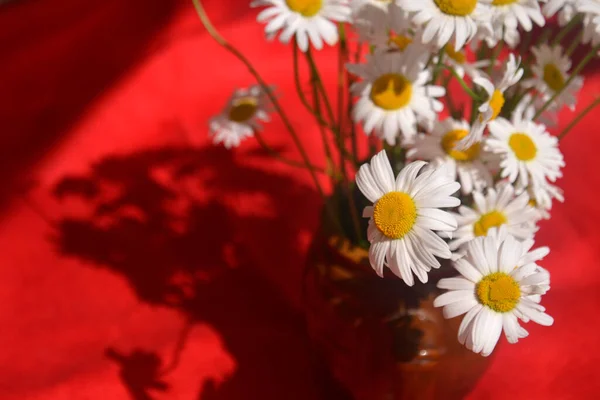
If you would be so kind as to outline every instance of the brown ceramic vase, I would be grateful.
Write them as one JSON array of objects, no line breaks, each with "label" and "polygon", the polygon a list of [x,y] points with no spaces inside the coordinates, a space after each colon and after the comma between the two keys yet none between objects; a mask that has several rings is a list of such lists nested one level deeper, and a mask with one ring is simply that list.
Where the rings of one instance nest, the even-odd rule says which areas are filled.
[{"label": "brown ceramic vase", "polygon": [[457,275],[448,263],[429,274],[429,283],[423,284],[417,281],[412,288],[391,274],[379,278],[368,263],[368,253],[365,249],[351,245],[347,239],[320,234],[316,236],[308,256],[304,287],[308,328],[315,350],[328,366],[332,376],[357,400],[438,399],[462,399],[469,393],[487,366],[489,360],[465,349],[456,339],[461,317],[445,320],[440,309],[433,308],[433,299],[440,293],[435,284],[442,278]]}]

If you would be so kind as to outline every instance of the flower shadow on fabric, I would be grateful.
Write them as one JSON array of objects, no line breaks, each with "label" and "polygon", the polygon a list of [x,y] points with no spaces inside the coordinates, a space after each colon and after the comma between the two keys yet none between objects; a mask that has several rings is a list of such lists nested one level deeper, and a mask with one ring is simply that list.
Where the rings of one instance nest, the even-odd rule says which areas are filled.
[{"label": "flower shadow on fabric", "polygon": [[[62,254],[81,259],[96,267],[110,270],[125,278],[140,300],[152,305],[169,307],[183,312],[192,324],[209,324],[220,334],[225,346],[235,359],[236,371],[224,383],[204,382],[199,398],[204,400],[254,398],[275,399],[316,397],[318,385],[328,399],[346,398],[327,378],[315,385],[312,371],[316,365],[320,377],[327,375],[321,364],[311,359],[302,313],[290,305],[277,288],[264,275],[304,259],[297,246],[297,232],[313,229],[308,213],[318,210],[319,198],[312,189],[283,174],[240,164],[234,153],[220,148],[165,147],[123,155],[109,156],[91,166],[91,172],[84,176],[67,176],[55,185],[54,195],[66,204],[73,201],[83,203],[84,215],[65,217],[60,221],[56,244]],[[121,366],[121,381],[135,400],[152,400],[154,391],[169,391],[169,373],[176,373],[176,364],[168,367],[160,355],[141,349],[126,353],[108,347],[106,356]],[[247,250],[249,233],[266,253],[275,248],[288,256],[286,260],[274,259],[258,271]],[[269,206],[269,212],[239,212],[234,206],[261,195]],[[270,230],[280,232],[276,237],[261,237]],[[250,154],[255,160],[265,155]]]}]

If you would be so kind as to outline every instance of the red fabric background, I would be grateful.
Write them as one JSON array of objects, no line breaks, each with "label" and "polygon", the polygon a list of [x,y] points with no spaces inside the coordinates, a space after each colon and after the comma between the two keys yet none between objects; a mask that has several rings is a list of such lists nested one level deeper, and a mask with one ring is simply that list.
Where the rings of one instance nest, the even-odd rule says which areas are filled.
[{"label": "red fabric background", "polygon": [[[31,0],[0,9],[0,173],[3,183],[0,195],[0,400],[91,399],[303,399],[336,398],[318,394],[302,325],[300,280],[306,247],[318,223],[319,199],[306,174],[265,158],[250,141],[232,153],[209,145],[206,120],[219,111],[233,88],[253,82],[243,67],[208,38],[188,1],[143,0],[89,2],[77,0]],[[600,388],[598,328],[600,249],[597,150],[600,145],[595,112],[587,117],[561,144],[567,163],[561,184],[568,202],[556,205],[552,220],[543,224],[538,243],[552,247],[544,264],[553,274],[553,287],[544,302],[556,322],[550,329],[529,324],[530,337],[511,347],[502,341],[488,369],[469,397],[473,399],[595,399]],[[207,9],[222,33],[251,58],[261,73],[277,86],[311,156],[317,163],[323,159],[315,127],[302,111],[293,87],[290,50],[277,42],[264,42],[262,30],[246,1],[208,1]],[[298,157],[278,117],[266,129],[264,137],[290,157]],[[580,104],[586,104],[599,93],[600,81],[590,70]],[[318,56],[328,81],[334,83],[335,52],[328,50]]]}]

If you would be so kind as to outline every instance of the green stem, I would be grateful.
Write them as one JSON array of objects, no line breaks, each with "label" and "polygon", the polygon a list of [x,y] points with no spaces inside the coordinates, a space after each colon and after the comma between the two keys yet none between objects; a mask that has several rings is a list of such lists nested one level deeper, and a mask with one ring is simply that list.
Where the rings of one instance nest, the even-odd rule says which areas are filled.
[{"label": "green stem", "polygon": [[[308,155],[295,130],[289,119],[270,88],[248,59],[238,50],[222,37],[212,24],[204,9],[200,0],[192,0],[196,11],[201,22],[209,34],[216,42],[242,62],[257,81],[273,105],[274,109],[280,116],[303,160],[305,167],[309,172],[316,189],[327,205],[327,199],[315,171],[312,166]],[[329,206],[327,208],[328,213],[332,221],[341,232],[343,232],[340,222]]]},{"label": "green stem", "polygon": [[348,55],[348,51],[344,23],[339,23],[338,27],[340,42],[338,57],[338,121],[338,146],[340,150],[340,169],[344,185],[344,192],[348,199],[351,217],[352,222],[358,244],[362,241],[362,236],[358,212],[350,186],[349,178],[346,168],[346,160],[344,155],[346,152],[346,141],[343,133],[344,105],[344,91],[346,79],[345,70],[345,65]]},{"label": "green stem", "polygon": [[377,144],[377,140],[375,136],[371,135],[369,136],[367,136],[369,151],[369,156],[368,158],[370,159],[377,153],[378,149]]},{"label": "green stem", "polygon": [[[582,16],[578,15],[572,19],[563,27],[554,39],[551,44],[554,46],[561,43],[561,42],[571,30],[577,26],[581,21],[581,17]],[[551,32],[552,31],[548,30],[544,32],[544,35],[547,31],[548,33],[548,37]],[[541,39],[540,41],[537,42],[541,42]],[[545,39],[544,42],[546,41]]]},{"label": "green stem", "polygon": [[[347,114],[350,125],[352,145],[353,161],[355,166],[359,165],[358,164],[358,141],[356,129],[356,125],[353,121],[352,115],[353,109],[353,100],[352,93],[350,88],[354,80],[351,76],[348,76],[347,87]],[[354,62],[359,63],[362,52],[363,44],[358,42],[356,51],[354,55]]]},{"label": "green stem", "polygon": [[558,139],[561,140],[566,136],[569,131],[573,128],[591,111],[597,106],[600,104],[600,97],[598,97],[598,98],[588,105],[581,113],[577,115],[565,129],[558,135]]},{"label": "green stem", "polygon": [[519,46],[519,54],[521,55],[522,59],[525,59],[525,57],[528,53],[530,48],[531,41],[533,36],[531,31],[530,31],[523,33],[523,37]]},{"label": "green stem", "polygon": [[558,91],[538,110],[533,119],[536,120],[560,95],[564,90],[578,75],[583,69],[594,57],[600,49],[600,43],[592,48],[584,58],[577,66],[569,78],[565,83],[562,88]]},{"label": "green stem", "polygon": [[[504,42],[502,39],[495,48],[492,53],[490,60],[490,64],[488,68],[488,75],[492,75],[493,70],[495,62],[499,56],[503,48]],[[504,32],[504,27],[503,30]]]},{"label": "green stem", "polygon": [[[302,162],[291,160],[283,156],[266,143],[263,138],[261,134],[255,130],[254,135],[257,141],[262,148],[272,156],[279,161],[288,165],[299,168],[306,169],[306,165]],[[332,175],[324,168],[311,165],[310,168],[315,171],[330,176]]]},{"label": "green stem", "polygon": [[[345,29],[343,23],[338,24],[338,29],[340,41],[340,45],[338,51],[338,62],[337,101],[338,99],[337,119],[338,123],[337,128],[338,134],[337,138],[340,158],[340,170],[345,181],[347,181],[347,175],[345,161],[345,140],[343,128],[344,110],[344,97],[345,75],[345,64],[347,56],[347,47]],[[319,76],[315,65],[315,75],[316,83],[321,85]]]},{"label": "green stem", "polygon": [[531,89],[527,89],[522,92],[518,89],[515,95],[509,100],[509,104],[506,105],[502,108],[501,115],[509,119],[512,113],[517,106],[527,94],[531,92]]},{"label": "green stem", "polygon": [[437,80],[437,79],[442,67],[444,67],[443,62],[443,57],[445,53],[445,48],[443,48],[438,52],[438,56],[437,63],[433,71],[433,73],[430,84],[434,85]]},{"label": "green stem", "polygon": [[[331,150],[327,136],[324,127],[320,124],[319,129],[325,153],[327,166],[326,167],[327,170],[332,172],[332,173],[335,178],[336,172],[335,164],[334,164]],[[321,106],[318,92],[313,80],[311,78],[312,97],[313,95],[314,108],[316,115],[320,118],[322,118],[321,110]],[[335,179],[334,181],[331,183],[335,183]]]},{"label": "green stem", "polygon": [[356,125],[353,121],[352,117],[353,109],[352,95],[350,89],[351,84],[352,83],[348,82],[347,97],[347,116],[350,123],[351,142],[352,148],[353,161],[354,165],[358,165],[358,141],[357,134]]},{"label": "green stem", "polygon": [[465,91],[473,100],[480,102],[484,100],[472,90],[467,84],[457,73],[452,67],[446,65],[442,65],[438,67],[440,68],[444,68],[451,72],[453,76],[459,83]]},{"label": "green stem", "polygon": [[333,176],[336,174],[331,151],[329,144],[324,128],[325,127],[334,132],[334,128],[323,118],[320,108],[317,90],[311,78],[311,86],[313,89],[313,93],[314,109],[309,103],[303,90],[300,77],[298,62],[298,46],[296,40],[293,43],[293,58],[294,78],[296,90],[301,101],[305,108],[314,116],[318,123],[326,158],[327,171],[330,171]]},{"label": "green stem", "polygon": [[581,43],[581,41],[583,34],[583,30],[580,30],[569,46],[565,53],[567,56],[571,56],[572,54]]},{"label": "green stem", "polygon": [[548,42],[548,40],[552,33],[552,30],[548,29],[545,29],[535,41],[534,46],[536,47],[540,45],[540,44],[544,44]]},{"label": "green stem", "polygon": [[338,90],[338,128],[339,132],[343,133],[344,105],[344,93],[346,77],[345,72],[345,66],[348,56],[348,49],[346,39],[345,27],[343,23],[338,24],[339,39],[338,64],[338,82],[337,80]]},{"label": "green stem", "polygon": [[336,130],[323,118],[321,114],[316,112],[309,103],[306,97],[302,88],[300,77],[298,62],[298,46],[296,41],[293,41],[293,58],[294,78],[296,90],[301,101],[304,106],[316,119],[318,123],[322,126],[326,127],[332,131]]},{"label": "green stem", "polygon": [[[318,89],[321,94],[323,98],[327,114],[331,124],[335,124],[335,119],[332,107],[326,92],[316,64],[312,55],[310,47],[305,54],[311,70],[315,77]],[[337,135],[341,134],[338,130]]]},{"label": "green stem", "polygon": [[450,114],[453,119],[460,119],[460,111],[457,110],[455,106],[449,91],[449,86],[452,76],[453,75],[447,75],[447,76],[444,81],[444,86],[446,90],[446,92],[445,97],[448,109]]},{"label": "green stem", "polygon": [[[342,134],[335,125],[335,119],[332,107],[324,87],[323,82],[321,78],[317,67],[311,54],[310,49],[306,52],[306,56],[311,72],[314,76],[315,82],[325,105],[325,108],[331,123],[330,125],[329,125],[337,140],[336,145],[339,141],[339,138]],[[343,148],[337,149],[342,153],[344,158],[352,162],[356,168],[356,163],[352,154],[350,154]]]}]

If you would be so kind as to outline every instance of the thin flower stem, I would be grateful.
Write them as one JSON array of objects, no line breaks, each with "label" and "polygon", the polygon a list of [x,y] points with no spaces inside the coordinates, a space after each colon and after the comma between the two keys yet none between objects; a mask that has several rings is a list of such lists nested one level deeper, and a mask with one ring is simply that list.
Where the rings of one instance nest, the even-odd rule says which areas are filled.
[{"label": "thin flower stem", "polygon": [[302,88],[299,71],[298,60],[298,46],[296,41],[293,41],[293,58],[294,78],[295,82],[296,90],[301,101],[304,106],[316,119],[318,123],[322,126],[326,127],[332,131],[336,129],[326,121],[320,113],[317,113],[309,103],[306,97]]},{"label": "thin flower stem", "polygon": [[300,78],[298,63],[298,46],[296,41],[293,41],[293,58],[294,78],[296,90],[301,101],[305,108],[314,116],[318,123],[326,158],[326,171],[332,174],[333,178],[335,175],[335,166],[333,162],[332,154],[328,139],[324,127],[329,128],[333,133],[334,129],[323,117],[321,111],[316,87],[311,78],[311,86],[313,89],[313,97],[314,107],[310,105],[303,90]]},{"label": "thin flower stem", "polygon": [[[488,68],[488,75],[492,75],[494,65],[501,52],[503,49],[504,42],[503,40],[499,42],[499,43],[495,48],[492,53],[490,60],[490,64]],[[504,27],[503,30],[504,32]]]},{"label": "thin flower stem", "polygon": [[445,51],[444,47],[438,52],[438,56],[437,63],[433,71],[433,75],[431,79],[430,84],[434,85],[437,80],[437,79],[442,67],[446,67],[443,64],[443,59]]},{"label": "thin flower stem", "polygon": [[[348,76],[347,86],[347,111],[348,119],[351,123],[350,124],[352,145],[353,160],[356,167],[358,163],[358,140],[357,136],[356,125],[353,121],[352,115],[353,109],[353,98],[352,93],[350,89],[354,80],[351,76]],[[354,55],[354,62],[359,63],[362,52],[363,44],[362,42],[358,43],[356,51]]]},{"label": "thin flower stem", "polygon": [[367,135],[368,140],[369,150],[369,159],[373,157],[379,150],[379,146],[381,142],[374,136],[373,135],[369,135],[368,137]]},{"label": "thin flower stem", "polygon": [[[345,77],[345,69],[344,67],[347,50],[346,36],[345,34],[344,25],[340,22],[338,29],[340,41],[338,57],[338,91],[337,95],[338,105],[338,122],[337,129],[338,133],[337,137],[340,159],[340,171],[345,183],[348,184],[348,179],[345,162],[345,140],[342,127],[343,127],[344,101],[343,97]],[[324,95],[323,86],[315,64],[314,63],[312,57],[310,57],[310,61],[313,66],[313,77],[316,83]],[[330,107],[329,106],[326,99],[326,107]]]},{"label": "thin flower stem", "polygon": [[[561,42],[571,30],[577,26],[581,21],[581,16],[577,15],[577,16],[570,20],[559,32],[552,42],[552,46],[554,46],[561,43]],[[548,32],[548,36],[551,32],[551,29],[544,32],[544,33]]]},{"label": "thin flower stem", "polygon": [[533,106],[534,105],[536,100],[538,96],[538,92],[536,91],[534,91],[531,96],[529,101],[526,107],[525,108],[527,109]]},{"label": "thin flower stem", "polygon": [[338,130],[342,133],[343,131],[344,109],[344,94],[346,78],[345,70],[345,66],[348,56],[348,49],[347,45],[345,27],[343,23],[339,23],[338,26],[339,37],[340,43],[338,53],[338,98],[337,96],[338,104]]},{"label": "thin flower stem", "polygon": [[445,65],[440,65],[439,68],[444,68],[451,72],[451,73],[454,77],[459,83],[465,91],[473,100],[481,102],[482,101],[481,97],[477,95],[457,73],[452,67]]},{"label": "thin flower stem", "polygon": [[553,96],[538,110],[533,119],[535,120],[541,116],[543,112],[547,110],[549,106],[553,103],[578,75],[583,69],[594,57],[600,49],[600,43],[599,45],[594,46],[572,72],[570,77],[559,91],[555,92]]},{"label": "thin flower stem", "polygon": [[577,35],[573,40],[568,48],[565,53],[567,56],[571,56],[576,49],[581,43],[581,40],[583,36],[583,30],[580,30]]},{"label": "thin flower stem", "polygon": [[452,75],[447,75],[445,79],[444,78],[443,86],[445,87],[446,91],[445,97],[448,109],[451,116],[455,119],[459,119],[460,117],[460,112],[456,110],[454,103],[448,89],[449,89],[449,85],[452,77]]},{"label": "thin flower stem", "polygon": [[347,98],[347,115],[350,122],[351,145],[352,147],[352,157],[354,165],[358,165],[358,141],[357,134],[356,125],[353,121],[352,117],[353,109],[352,95],[349,88],[350,86],[350,81],[348,85]]},{"label": "thin flower stem", "polygon": [[548,42],[548,40],[552,33],[552,30],[546,28],[536,40],[534,46],[536,47],[540,45]]},{"label": "thin flower stem", "polygon": [[[294,167],[302,168],[303,169],[307,169],[306,164],[302,162],[289,159],[283,156],[278,152],[266,143],[264,139],[261,134],[255,130],[254,135],[261,147],[272,156],[279,161]],[[317,172],[331,176],[331,173],[327,170],[321,167],[310,165],[310,169]]]},{"label": "thin flower stem", "polygon": [[[342,134],[335,125],[335,119],[331,105],[328,98],[322,81],[319,74],[318,69],[311,54],[309,49],[305,54],[312,74],[313,74],[317,88],[323,99],[328,116],[329,116],[330,122],[328,125],[329,129],[333,132],[337,140],[339,140],[339,138]],[[344,149],[342,148],[337,149],[342,153],[345,158],[353,162],[356,167],[356,164],[353,156]]]},{"label": "thin flower stem", "polygon": [[[247,68],[257,81],[270,100],[292,138],[302,158],[306,168],[310,174],[316,189],[327,205],[327,200],[323,189],[311,164],[307,153],[289,119],[279,103],[276,97],[272,92],[267,84],[246,57],[238,50],[225,40],[215,28],[208,17],[200,0],[192,0],[196,11],[203,25],[209,34],[215,41],[241,61]],[[332,221],[340,232],[343,232],[341,225],[335,214],[330,207],[325,206]]]},{"label": "thin flower stem", "polygon": [[524,58],[528,52],[532,39],[532,34],[531,30],[529,31],[528,31],[523,34],[523,38],[519,46],[519,54],[521,54],[521,57]]},{"label": "thin flower stem", "polygon": [[[516,107],[523,99],[526,95],[532,91],[532,89],[526,89],[521,92],[518,88],[516,93],[509,101],[509,103],[502,108],[501,115],[507,118],[510,116]],[[533,97],[531,101],[533,103]]]},{"label": "thin flower stem", "polygon": [[345,66],[348,56],[348,50],[344,23],[339,23],[338,27],[340,43],[338,58],[338,122],[338,145],[340,149],[340,169],[344,184],[344,192],[348,199],[351,217],[352,222],[358,244],[362,241],[362,237],[360,223],[358,213],[354,199],[353,192],[351,189],[348,174],[346,168],[346,161],[344,155],[346,151],[346,141],[343,133],[344,105],[344,92],[346,80]]},{"label": "thin flower stem", "polygon": [[[331,124],[335,124],[335,119],[332,107],[326,92],[316,64],[313,57],[312,58],[312,53],[309,48],[305,54],[310,67],[315,77],[317,86],[323,98],[327,114]],[[341,135],[341,132],[337,131],[337,135]]]},{"label": "thin flower stem", "polygon": [[582,112],[577,115],[565,129],[558,135],[558,140],[562,140],[567,134],[573,128],[591,111],[597,106],[600,105],[600,97],[599,97],[588,105]]},{"label": "thin flower stem", "polygon": [[[331,171],[334,177],[336,173],[335,165],[333,162],[333,158],[329,144],[329,140],[327,140],[327,135],[324,128],[321,124],[319,127],[319,131],[321,134],[321,139],[323,142],[323,148],[325,151],[325,156],[327,163],[327,170]],[[317,88],[312,84],[313,100],[315,105],[315,109],[319,116],[321,113],[321,103],[319,100],[319,93],[317,93]]]},{"label": "thin flower stem", "polygon": [[[334,164],[331,150],[324,126],[319,126],[319,129],[326,157],[327,167],[326,165],[326,170],[331,172],[332,176],[332,185],[337,181],[336,173],[337,175],[337,169]],[[318,92],[316,86],[311,78],[311,83],[312,93],[314,105],[314,109],[318,116],[322,118],[321,110],[321,106]]]},{"label": "thin flower stem", "polygon": [[[476,60],[478,61],[487,59],[486,52],[487,54],[490,50],[485,41],[481,40],[478,48],[476,52]],[[478,115],[478,103],[481,100],[477,100],[471,96],[471,103],[469,119],[469,124],[472,126],[474,122]],[[466,115],[466,109],[465,112]]]}]

